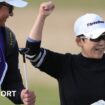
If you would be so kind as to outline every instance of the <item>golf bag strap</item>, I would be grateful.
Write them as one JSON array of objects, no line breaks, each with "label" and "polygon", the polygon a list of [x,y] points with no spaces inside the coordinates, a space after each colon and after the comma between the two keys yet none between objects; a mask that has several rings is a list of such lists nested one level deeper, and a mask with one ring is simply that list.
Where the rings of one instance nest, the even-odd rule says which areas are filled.
[{"label": "golf bag strap", "polygon": [[12,55],[10,54],[12,53],[14,46],[15,48],[15,45],[17,42],[15,38],[15,34],[7,27],[5,27],[5,39],[6,43],[5,50],[6,56]]}]

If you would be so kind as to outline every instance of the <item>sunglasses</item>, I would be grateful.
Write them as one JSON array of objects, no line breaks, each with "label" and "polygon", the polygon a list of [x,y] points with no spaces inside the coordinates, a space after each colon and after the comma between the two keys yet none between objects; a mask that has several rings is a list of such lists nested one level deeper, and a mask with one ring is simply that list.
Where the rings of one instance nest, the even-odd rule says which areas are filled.
[{"label": "sunglasses", "polygon": [[104,40],[105,42],[105,34],[103,35],[102,35],[95,39],[89,39],[94,42],[98,42],[102,40]]},{"label": "sunglasses", "polygon": [[[90,37],[90,41],[97,42],[102,41],[100,40],[104,40],[105,42],[105,33],[102,34],[102,35],[95,39],[91,39]],[[88,39],[84,37],[86,36],[83,35],[78,36],[82,39],[86,39]]]},{"label": "sunglasses", "polygon": [[10,14],[13,12],[14,8],[13,6],[8,4],[4,2],[2,2],[1,4],[0,2],[0,6],[4,6],[8,7],[9,11],[9,15]]}]

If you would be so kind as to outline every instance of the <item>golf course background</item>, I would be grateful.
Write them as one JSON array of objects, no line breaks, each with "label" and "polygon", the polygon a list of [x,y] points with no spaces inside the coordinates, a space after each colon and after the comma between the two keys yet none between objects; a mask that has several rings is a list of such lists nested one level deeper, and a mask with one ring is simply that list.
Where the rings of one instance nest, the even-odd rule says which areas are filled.
[{"label": "golf course background", "polygon": [[[104,18],[105,18],[105,0],[52,0],[55,4],[55,9],[51,15],[47,18],[43,32],[42,45],[44,47],[52,50],[58,52],[63,53],[67,52],[74,53],[79,53],[80,51],[75,42],[75,35],[73,29],[73,25],[76,19],[80,16],[86,13],[90,13],[90,12],[98,14]],[[57,81],[53,78],[33,67],[27,59],[28,80],[29,89],[35,91],[36,95],[36,105],[58,105],[60,104],[59,99],[59,91]],[[25,42],[29,33],[30,30],[36,17],[38,12],[38,8],[41,2],[47,1],[45,0],[27,0],[29,1],[29,3],[28,7],[22,9],[18,8],[15,8],[14,12],[14,16],[9,18],[7,22],[7,26],[11,27],[11,28],[16,35],[17,40],[19,44],[19,47],[23,47],[25,46]],[[13,103],[6,98],[0,96],[0,105],[14,105]],[[19,59],[20,63],[19,64],[23,79],[25,85],[24,75],[24,71],[23,73],[24,68],[23,64],[22,57],[23,56],[19,55]]]}]

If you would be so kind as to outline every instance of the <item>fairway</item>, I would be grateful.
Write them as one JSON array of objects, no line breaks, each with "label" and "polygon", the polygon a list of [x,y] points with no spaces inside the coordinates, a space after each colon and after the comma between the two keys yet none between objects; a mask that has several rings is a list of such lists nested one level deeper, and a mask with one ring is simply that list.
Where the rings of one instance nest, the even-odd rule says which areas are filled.
[{"label": "fairway", "polygon": [[[89,8],[94,8],[101,9],[99,8],[104,9],[105,7],[105,0],[50,0],[52,1],[56,4],[57,8],[59,6],[61,8],[65,8],[63,9],[68,8],[84,8],[82,9],[86,8],[91,9]],[[30,7],[38,6],[41,2],[47,1],[49,0],[28,0],[30,3]]]},{"label": "fairway", "polygon": [[[103,17],[105,17],[104,12],[104,8],[102,11],[103,6],[101,7],[99,6],[97,7],[101,9],[93,8],[80,8],[80,3],[84,3],[82,0],[79,0],[82,2],[78,2],[78,4],[77,3],[73,1],[71,3],[69,0],[66,2],[60,2],[55,0],[54,2],[56,3],[56,7],[53,13],[48,18],[46,21],[46,22],[43,33],[43,41],[41,46],[52,50],[55,51],[63,53],[68,52],[75,53],[79,53],[80,49],[77,46],[75,42],[75,38],[74,34],[73,27],[74,22],[79,16],[88,12],[93,12],[98,14],[102,16]],[[31,90],[35,91],[37,97],[36,98],[36,105],[58,105],[60,104],[59,99],[59,93],[57,81],[53,78],[42,72],[41,72],[33,67],[32,66],[28,60],[27,62],[28,74],[28,79],[30,91]],[[38,8],[36,5],[36,7],[20,9],[15,9],[14,12],[14,17],[10,17],[8,23],[7,21],[7,26],[11,27],[11,28],[15,34],[16,32],[16,37],[18,41],[19,45],[19,47],[23,47],[25,46],[25,42],[32,26],[35,18],[38,12]],[[8,98],[0,97],[0,105],[15,105],[7,99]],[[19,55],[19,59],[20,63],[19,63],[21,70],[22,75],[24,80],[23,66],[22,57],[23,56]],[[69,6],[67,5],[72,4],[73,4],[78,7],[80,9],[72,8],[68,8]],[[37,0],[35,5],[39,4],[41,1],[42,0]],[[101,4],[105,4],[105,1],[100,0]],[[65,7],[60,7],[60,5],[64,5],[62,4],[66,5]],[[95,0],[98,2],[99,2],[99,0]],[[85,3],[87,3],[89,2],[85,1]],[[91,3],[87,5],[90,5],[91,7]],[[34,5],[33,2],[32,5]],[[28,6],[31,7],[31,5]],[[78,5],[79,5],[79,7],[77,6]],[[67,0],[63,0],[65,1]]]}]

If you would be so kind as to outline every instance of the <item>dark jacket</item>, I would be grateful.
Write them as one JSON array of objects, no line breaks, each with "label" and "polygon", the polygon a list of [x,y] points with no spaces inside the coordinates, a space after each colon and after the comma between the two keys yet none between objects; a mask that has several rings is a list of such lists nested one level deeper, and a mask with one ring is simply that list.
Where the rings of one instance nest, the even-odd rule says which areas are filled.
[{"label": "dark jacket", "polygon": [[1,87],[2,90],[9,91],[16,91],[16,92],[15,96],[7,96],[10,100],[16,104],[22,104],[22,102],[20,96],[21,91],[24,87],[23,84],[22,79],[18,65],[19,61],[18,60],[18,54],[19,56],[18,49],[18,45],[16,40],[15,37],[14,33],[8,28],[6,27],[2,27],[2,31],[4,40],[4,44],[5,58],[8,65],[8,69],[2,84]]}]

